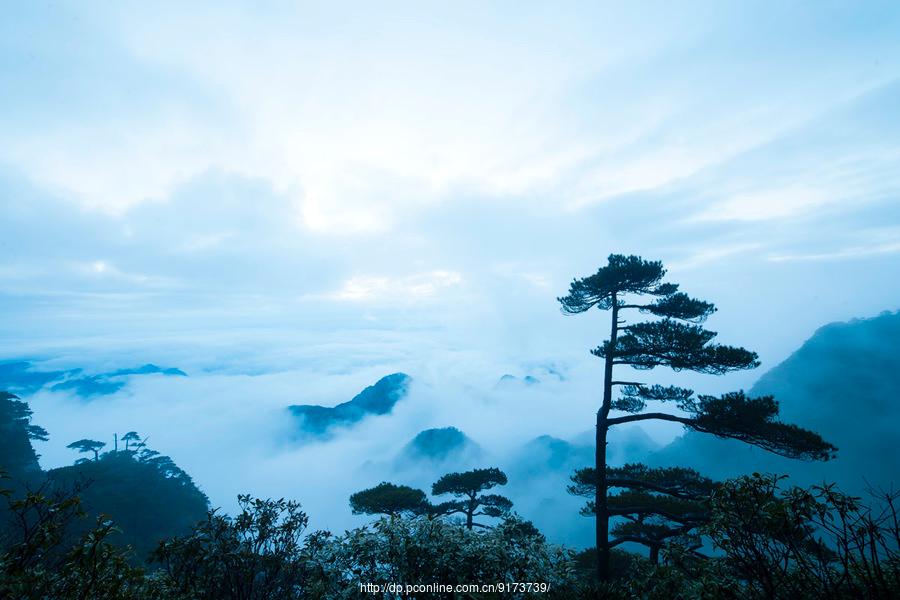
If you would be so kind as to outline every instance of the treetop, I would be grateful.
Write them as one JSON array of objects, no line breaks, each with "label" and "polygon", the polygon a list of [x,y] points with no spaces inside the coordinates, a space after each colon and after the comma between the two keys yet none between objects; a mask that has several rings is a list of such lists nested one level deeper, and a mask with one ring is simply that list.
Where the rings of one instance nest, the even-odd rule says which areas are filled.
[{"label": "treetop", "polygon": [[443,475],[432,487],[432,494],[441,495],[449,493],[457,495],[474,494],[498,485],[506,485],[508,480],[506,475],[499,468],[476,469],[460,473],[451,473]]},{"label": "treetop", "polygon": [[666,273],[661,261],[647,261],[638,256],[611,254],[608,258],[608,264],[600,269],[593,275],[572,281],[568,296],[558,298],[563,313],[572,314],[584,312],[595,306],[605,310],[611,308],[613,294],[631,293],[642,295],[667,296],[674,294],[679,287],[675,284],[661,282]]},{"label": "treetop", "polygon": [[353,494],[349,499],[353,514],[381,514],[396,515],[406,512],[414,514],[420,514],[426,511],[429,504],[425,493],[421,490],[402,485],[396,485],[385,481],[376,486]]},{"label": "treetop", "polygon": [[66,447],[72,449],[77,449],[83,451],[92,451],[106,446],[106,443],[95,440],[86,439],[82,439],[71,443]]}]

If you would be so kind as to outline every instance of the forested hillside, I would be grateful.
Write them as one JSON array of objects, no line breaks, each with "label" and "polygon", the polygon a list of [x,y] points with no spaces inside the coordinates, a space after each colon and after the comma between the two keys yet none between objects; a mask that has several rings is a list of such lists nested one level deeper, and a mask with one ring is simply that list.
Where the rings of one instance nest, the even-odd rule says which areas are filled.
[{"label": "forested hillside", "polygon": [[[74,465],[43,471],[31,443],[33,439],[48,440],[48,433],[31,422],[31,411],[27,403],[6,392],[0,393],[0,468],[8,478],[0,487],[11,491],[9,502],[28,497],[29,493],[50,498],[77,497],[85,518],[74,522],[66,532],[69,543],[89,531],[93,523],[102,516],[116,523],[116,530],[108,539],[120,548],[131,547],[130,561],[142,563],[161,540],[190,531],[192,526],[205,516],[210,503],[190,477],[168,457],[148,448],[135,431],[123,435],[122,448],[100,453],[104,443],[83,439],[71,446],[89,454],[96,450],[93,458],[79,458]],[[0,530],[17,527],[14,522],[17,513],[13,504],[5,506],[0,502]]]}]

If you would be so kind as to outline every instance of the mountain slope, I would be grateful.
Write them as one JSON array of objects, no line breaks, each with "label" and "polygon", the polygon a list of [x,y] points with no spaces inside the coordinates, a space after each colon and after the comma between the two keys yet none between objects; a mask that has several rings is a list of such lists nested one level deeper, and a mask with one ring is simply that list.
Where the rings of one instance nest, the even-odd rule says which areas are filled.
[{"label": "mountain slope", "polygon": [[187,533],[192,525],[205,517],[209,500],[194,484],[190,477],[168,460],[139,460],[133,452],[120,451],[103,454],[99,460],[87,460],[71,466],[54,469],[47,472],[47,480],[56,487],[64,489],[79,489],[82,506],[91,517],[80,525],[87,527],[101,514],[110,516],[122,532],[113,539],[117,544],[133,546],[137,560],[144,560],[161,539]]},{"label": "mountain slope", "polygon": [[[145,448],[139,453],[132,451],[113,451],[100,455],[98,460],[81,460],[74,465],[42,472],[31,439],[47,439],[47,432],[31,423],[31,412],[27,403],[6,392],[0,392],[0,469],[10,477],[0,482],[0,489],[9,490],[12,498],[20,498],[26,489],[41,489],[45,493],[58,493],[65,497],[76,494],[89,517],[74,524],[72,534],[87,531],[101,514],[110,516],[121,531],[111,540],[122,546],[133,546],[137,561],[143,561],[161,538],[187,533],[191,525],[205,517],[209,501],[186,473],[176,466],[170,458]],[[6,502],[0,502],[0,529],[6,525]]]},{"label": "mountain slope", "polygon": [[693,466],[708,475],[721,478],[752,471],[764,471],[790,474],[795,483],[809,484],[835,480],[850,491],[861,493],[870,484],[882,487],[900,483],[900,405],[897,401],[900,396],[900,313],[884,313],[876,318],[831,324],[821,328],[789,358],[762,376],[750,391],[751,395],[774,395],[780,403],[784,420],[816,431],[838,447],[838,458],[827,463],[808,463],[784,459],[734,441],[717,439],[707,435],[689,432],[655,455],[651,461],[657,464],[677,464]]}]

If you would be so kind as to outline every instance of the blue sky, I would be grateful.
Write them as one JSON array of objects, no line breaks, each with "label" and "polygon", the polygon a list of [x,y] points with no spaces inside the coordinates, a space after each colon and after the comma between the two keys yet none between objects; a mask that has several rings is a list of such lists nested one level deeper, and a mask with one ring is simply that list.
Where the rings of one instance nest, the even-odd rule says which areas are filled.
[{"label": "blue sky", "polygon": [[[584,373],[604,329],[600,317],[562,318],[555,301],[573,277],[590,274],[614,251],[663,260],[686,291],[716,302],[721,310],[709,323],[725,340],[758,350],[766,368],[779,362],[822,324],[900,309],[900,8],[895,2],[523,3],[189,3],[7,2],[0,24],[0,341],[3,357],[32,356],[74,365],[131,366],[149,361],[201,371],[258,374],[303,368],[297,380],[330,401],[342,401],[383,373],[404,369],[420,376],[489,382],[504,372],[526,373],[535,364],[558,363]],[[758,374],[740,374],[718,386],[748,386]],[[287,403],[286,386],[271,393]]]},{"label": "blue sky", "polygon": [[2,328],[18,342],[39,336],[83,336],[88,328],[114,334],[123,321],[148,320],[177,332],[194,317],[213,330],[223,321],[249,324],[303,312],[312,323],[393,328],[395,322],[461,329],[556,318],[546,311],[571,277],[591,272],[610,251],[634,252],[667,261],[674,275],[727,306],[721,321],[758,332],[758,313],[797,342],[820,322],[898,308],[897,259],[900,248],[900,77],[900,12],[894,3],[817,3],[577,4],[478,3],[384,4],[184,3],[19,3],[5,7],[0,50],[0,192],[2,199],[0,301],[12,318]]}]

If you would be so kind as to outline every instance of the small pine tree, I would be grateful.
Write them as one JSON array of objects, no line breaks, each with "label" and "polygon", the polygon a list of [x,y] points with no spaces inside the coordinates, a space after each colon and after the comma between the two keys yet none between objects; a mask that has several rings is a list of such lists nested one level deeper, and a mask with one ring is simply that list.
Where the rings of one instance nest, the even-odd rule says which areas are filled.
[{"label": "small pine tree", "polygon": [[449,494],[458,498],[441,504],[436,507],[436,512],[447,514],[461,513],[466,516],[466,527],[471,530],[475,526],[484,526],[474,522],[474,517],[483,515],[493,517],[500,517],[508,513],[512,507],[512,501],[501,495],[480,493],[499,485],[507,485],[507,476],[500,469],[494,468],[472,470],[461,473],[450,473],[443,476],[432,486],[432,494],[436,496]]},{"label": "small pine tree", "polygon": [[93,452],[95,461],[99,460],[99,452],[107,443],[94,440],[86,439],[82,439],[67,445],[67,448],[73,449],[83,453]]},{"label": "small pine tree", "polygon": [[122,436],[121,440],[125,442],[125,450],[129,452],[129,448],[132,443],[140,443],[141,439],[138,433],[134,431],[130,431]]},{"label": "small pine tree", "polygon": [[[622,467],[608,467],[606,481],[608,488],[619,490],[614,494],[610,494],[608,500],[610,515],[623,519],[610,529],[615,537],[608,542],[611,549],[627,542],[640,544],[648,548],[650,560],[656,565],[663,544],[668,540],[676,537],[686,542],[690,541],[695,548],[701,546],[696,529],[708,521],[710,497],[717,484],[692,469],[677,467],[651,468],[641,464],[627,464]],[[585,516],[595,517],[596,511],[595,501],[597,476],[594,467],[578,469],[571,477],[572,483],[568,488],[569,493],[589,499],[581,512]]]},{"label": "small pine tree", "polygon": [[396,485],[385,481],[374,487],[354,493],[349,499],[353,514],[382,514],[392,516],[407,514],[416,515],[425,514],[430,511],[430,505],[424,491],[404,485]]}]

